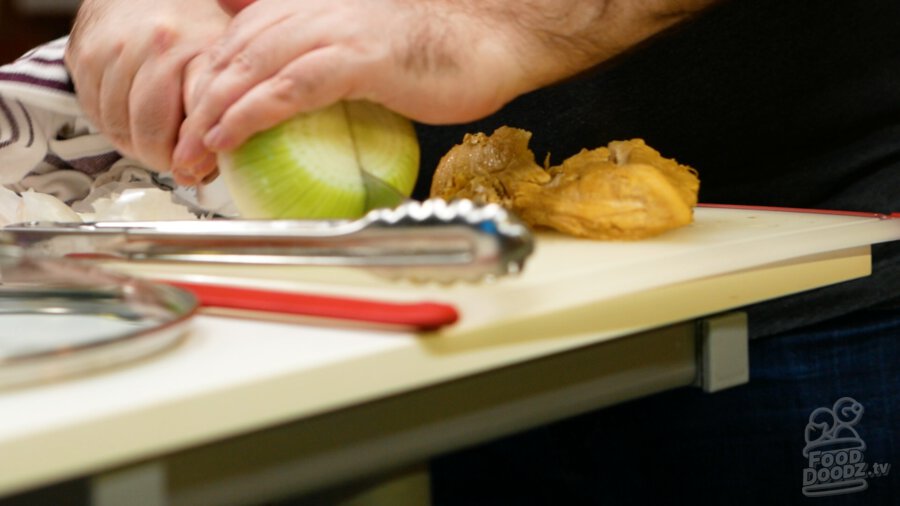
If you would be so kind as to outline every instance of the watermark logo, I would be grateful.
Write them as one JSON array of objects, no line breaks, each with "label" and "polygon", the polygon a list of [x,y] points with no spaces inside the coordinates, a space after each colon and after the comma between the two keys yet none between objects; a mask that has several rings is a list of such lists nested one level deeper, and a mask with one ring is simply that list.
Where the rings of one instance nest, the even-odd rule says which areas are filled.
[{"label": "watermark logo", "polygon": [[808,497],[832,496],[862,491],[868,488],[868,479],[887,475],[890,469],[890,463],[873,463],[871,467],[865,460],[866,444],[855,428],[862,417],[864,410],[862,404],[849,397],[843,397],[835,402],[832,408],[819,407],[811,413],[805,432],[805,447],[802,455],[808,459],[808,466],[803,471],[803,484],[802,493]]}]

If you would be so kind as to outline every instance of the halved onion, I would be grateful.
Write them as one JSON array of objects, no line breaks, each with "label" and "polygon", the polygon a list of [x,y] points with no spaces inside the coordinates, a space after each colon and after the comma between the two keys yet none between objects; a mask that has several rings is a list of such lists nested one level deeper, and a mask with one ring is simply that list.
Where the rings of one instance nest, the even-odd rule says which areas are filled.
[{"label": "halved onion", "polygon": [[361,101],[344,101],[310,113],[300,114],[273,128],[255,135],[235,151],[219,154],[219,168],[239,211],[245,218],[356,218],[366,213],[375,202],[385,203],[384,195],[375,195],[391,188],[407,198],[412,192],[418,174],[419,147],[414,128],[409,120],[377,104]]}]

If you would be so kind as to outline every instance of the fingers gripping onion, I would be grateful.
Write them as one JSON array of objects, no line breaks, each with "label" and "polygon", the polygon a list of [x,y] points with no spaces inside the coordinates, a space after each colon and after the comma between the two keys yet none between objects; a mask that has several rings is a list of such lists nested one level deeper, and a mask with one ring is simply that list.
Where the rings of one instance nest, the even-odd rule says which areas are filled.
[{"label": "fingers gripping onion", "polygon": [[356,101],[338,103],[317,111],[301,114],[271,129],[255,135],[235,151],[219,154],[219,167],[238,209],[244,218],[354,218],[363,215],[379,197],[366,194],[374,191],[370,176],[376,177],[405,196],[411,195],[418,174],[419,146],[412,123],[407,119],[379,105],[369,102]]}]

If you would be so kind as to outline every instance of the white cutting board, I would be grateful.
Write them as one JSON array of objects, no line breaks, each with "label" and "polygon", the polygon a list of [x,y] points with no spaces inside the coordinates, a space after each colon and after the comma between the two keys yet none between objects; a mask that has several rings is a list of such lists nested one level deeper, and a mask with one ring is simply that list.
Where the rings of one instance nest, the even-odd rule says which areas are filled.
[{"label": "white cutting board", "polygon": [[900,238],[900,219],[705,208],[697,210],[696,224],[649,241],[622,243],[588,241],[543,234],[522,276],[488,284],[433,288],[391,283],[361,272],[292,268],[231,268],[172,265],[125,264],[118,267],[151,276],[401,300],[438,299],[456,304],[464,314],[461,322],[436,339],[408,333],[200,316],[183,344],[142,362],[60,382],[0,393],[0,491],[9,492],[131,462],[402,392],[601,342],[662,325],[864,275],[870,261],[864,245]]},{"label": "white cutting board", "polygon": [[749,208],[702,207],[695,210],[695,223],[651,239],[625,242],[579,239],[552,233],[538,233],[535,254],[528,260],[522,275],[476,284],[460,283],[450,286],[391,281],[365,271],[341,268],[216,266],[191,264],[117,264],[118,268],[144,276],[375,299],[385,301],[440,301],[454,304],[462,314],[461,322],[444,330],[445,334],[463,333],[488,326],[499,327],[526,318],[531,318],[673,284],[876,243],[900,239],[900,220],[872,214],[834,214]]}]

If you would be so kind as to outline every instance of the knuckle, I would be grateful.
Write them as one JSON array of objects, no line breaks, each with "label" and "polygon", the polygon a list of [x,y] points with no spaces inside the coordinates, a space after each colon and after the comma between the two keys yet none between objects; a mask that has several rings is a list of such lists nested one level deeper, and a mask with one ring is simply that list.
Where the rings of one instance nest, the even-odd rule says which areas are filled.
[{"label": "knuckle", "polygon": [[157,21],[150,30],[150,43],[151,51],[157,54],[165,54],[178,44],[181,35],[178,29],[169,21]]},{"label": "knuckle", "polygon": [[209,62],[213,70],[221,71],[228,67],[233,62],[231,57],[232,51],[231,47],[230,34],[226,33],[215,42],[207,51],[209,58]]},{"label": "knuckle", "polygon": [[64,62],[76,77],[81,77],[81,72],[94,72],[100,67],[101,61],[101,52],[93,50],[91,47],[85,47],[85,43],[76,46],[71,44],[68,46],[64,54]]},{"label": "knuckle", "polygon": [[280,75],[273,78],[270,83],[271,95],[273,100],[285,103],[292,103],[298,101],[299,97],[303,95],[302,90],[309,89],[310,85],[306,79],[288,75]]},{"label": "knuckle", "polygon": [[226,59],[225,56],[225,47],[222,40],[220,40],[213,44],[207,51],[209,62],[212,68],[216,70],[221,70]]},{"label": "knuckle", "polygon": [[122,57],[125,52],[125,49],[128,45],[126,41],[121,39],[115,39],[111,41],[107,41],[106,45],[108,54],[104,54],[99,51],[91,51],[91,56],[85,55],[85,62],[91,65],[101,65],[105,66]]},{"label": "knuckle", "polygon": [[321,81],[313,75],[306,74],[300,75],[294,74],[282,73],[273,77],[270,82],[270,88],[273,99],[277,101],[291,104],[301,102],[303,98],[313,94],[318,90],[321,85]]},{"label": "knuckle", "polygon": [[232,60],[230,65],[232,69],[240,75],[248,75],[252,76],[257,74],[261,67],[261,59],[259,55],[254,54],[255,52],[251,49],[247,48],[236,54]]}]

